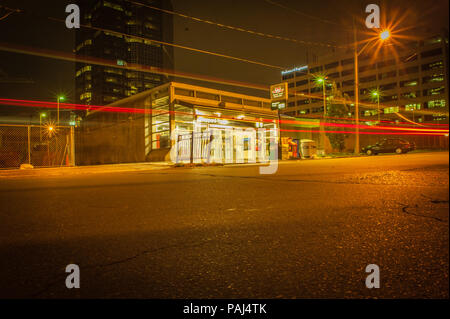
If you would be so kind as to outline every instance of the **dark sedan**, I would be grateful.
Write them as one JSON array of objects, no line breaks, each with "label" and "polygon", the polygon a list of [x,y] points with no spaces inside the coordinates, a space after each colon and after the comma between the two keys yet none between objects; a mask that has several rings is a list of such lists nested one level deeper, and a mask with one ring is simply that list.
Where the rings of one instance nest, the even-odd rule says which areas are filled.
[{"label": "dark sedan", "polygon": [[369,145],[363,148],[362,152],[368,155],[376,155],[380,153],[398,153],[396,154],[406,153],[415,149],[415,144],[402,139],[391,138],[389,139],[384,139],[380,141],[373,145]]}]

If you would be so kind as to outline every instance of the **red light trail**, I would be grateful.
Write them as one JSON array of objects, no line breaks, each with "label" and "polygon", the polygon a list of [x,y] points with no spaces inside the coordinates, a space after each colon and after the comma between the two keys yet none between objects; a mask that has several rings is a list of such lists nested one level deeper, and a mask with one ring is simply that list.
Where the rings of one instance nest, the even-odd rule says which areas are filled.
[{"label": "red light trail", "polygon": [[[360,134],[381,134],[404,135],[445,135],[449,133],[449,129],[424,128],[393,126],[373,126],[360,124],[358,127],[364,130],[377,130],[374,132],[370,131],[366,132],[360,132]],[[85,110],[105,112],[131,113],[144,114],[149,114],[154,112],[154,110],[142,108],[132,108],[112,106],[100,106],[66,103],[60,103],[60,109],[79,110]],[[230,116],[208,116],[206,117],[226,119],[247,122],[272,122],[276,121],[282,124],[293,125],[304,125],[329,127],[356,128],[357,124],[350,124],[327,122],[317,123],[319,122],[304,120],[296,121],[292,120],[258,119],[236,119]],[[56,102],[35,101],[11,99],[0,99],[0,105],[46,108],[56,108],[57,104]],[[295,130],[281,129],[281,131],[290,132],[320,132],[317,130]],[[325,131],[325,133],[353,134],[356,132],[350,131]],[[171,114],[189,114],[184,112],[170,111]]]}]

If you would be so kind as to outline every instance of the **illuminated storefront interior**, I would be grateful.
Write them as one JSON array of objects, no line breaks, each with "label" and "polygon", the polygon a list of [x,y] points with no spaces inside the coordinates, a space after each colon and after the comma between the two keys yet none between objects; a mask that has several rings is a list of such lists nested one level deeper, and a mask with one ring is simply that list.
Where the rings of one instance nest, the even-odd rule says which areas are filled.
[{"label": "illuminated storefront interior", "polygon": [[269,160],[271,152],[270,145],[277,145],[278,137],[277,123],[278,116],[277,112],[270,109],[270,100],[262,98],[178,83],[172,82],[151,90],[151,104],[150,112],[146,112],[146,148],[150,155],[155,152],[165,152],[172,162],[244,163],[249,162],[265,162]]}]

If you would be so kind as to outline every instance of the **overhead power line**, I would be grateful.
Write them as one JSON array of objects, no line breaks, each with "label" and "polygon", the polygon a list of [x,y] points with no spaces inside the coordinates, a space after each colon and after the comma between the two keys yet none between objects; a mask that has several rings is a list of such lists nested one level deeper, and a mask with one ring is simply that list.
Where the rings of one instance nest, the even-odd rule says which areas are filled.
[{"label": "overhead power line", "polygon": [[[95,30],[100,31],[108,32],[113,34],[120,35],[125,37],[132,38],[144,41],[149,41],[155,43],[174,47],[197,52],[199,53],[211,55],[243,62],[249,63],[271,68],[275,68],[281,70],[287,69],[285,67],[274,65],[269,64],[253,60],[227,55],[219,53],[190,47],[166,42],[140,36],[134,35],[129,34],[108,29],[104,28],[97,27],[85,25],[80,25],[81,27]],[[48,19],[55,21],[62,22],[64,23],[64,20],[59,19],[50,17]]]},{"label": "overhead power line", "polygon": [[[274,65],[258,61],[228,55],[224,54],[191,47],[170,43],[148,38],[143,37],[120,32],[104,28],[95,27],[86,25],[80,25],[84,28],[89,28],[94,30],[107,32],[119,35],[144,41],[148,41],[162,45],[170,46],[182,49],[196,52],[220,57],[242,62],[258,65],[266,67],[273,68],[280,70],[286,69],[286,67]],[[54,21],[65,23],[64,20],[51,17],[45,17],[32,13],[34,15]],[[7,8],[13,12],[25,12],[20,9],[13,9]]]},{"label": "overhead power line", "polygon": [[286,6],[277,2],[270,0],[263,0],[266,2],[272,5],[280,7],[287,10],[311,19],[313,19],[319,21],[323,23],[331,24],[336,26],[345,27],[345,26],[339,23],[335,22],[305,13],[300,11]]},{"label": "overhead power line", "polygon": [[265,33],[239,27],[232,26],[208,20],[199,18],[173,11],[156,7],[146,4],[131,0],[126,0],[126,1],[136,5],[145,7],[162,12],[169,14],[178,16],[198,22],[207,23],[205,24],[213,25],[218,27],[232,30],[246,33],[263,37],[268,38],[281,40],[288,41],[300,44],[317,46],[338,48],[342,48],[341,46],[337,46],[332,44],[300,40],[272,34]]},{"label": "overhead power line", "polygon": [[108,60],[95,57],[80,56],[70,53],[62,52],[58,51],[34,48],[13,44],[0,42],[0,51],[4,51],[24,54],[42,57],[67,61],[111,67],[136,71],[177,77],[197,80],[214,83],[247,88],[265,91],[269,91],[269,86],[265,85],[255,84],[231,80],[227,80],[214,77],[175,71],[151,66],[129,63],[123,66],[117,64],[117,60]]}]

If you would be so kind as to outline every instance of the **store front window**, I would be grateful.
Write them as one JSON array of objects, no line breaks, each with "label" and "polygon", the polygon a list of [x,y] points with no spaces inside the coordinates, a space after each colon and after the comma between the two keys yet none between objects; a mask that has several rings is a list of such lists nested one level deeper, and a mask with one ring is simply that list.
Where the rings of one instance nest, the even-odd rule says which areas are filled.
[{"label": "store front window", "polygon": [[170,123],[169,100],[169,96],[165,96],[152,100],[152,130],[151,128],[152,136],[152,150],[166,148],[170,147]]},{"label": "store front window", "polygon": [[206,162],[217,163],[239,163],[266,162],[269,158],[269,151],[270,139],[274,135],[273,131],[276,130],[276,125],[274,120],[268,122],[262,118],[254,115],[245,114],[242,112],[219,109],[215,110],[210,108],[194,107],[194,112],[190,113],[192,109],[184,109],[180,106],[174,105],[177,109],[184,112],[175,112],[175,121],[176,129],[173,135],[174,148],[173,153],[176,162],[187,162],[191,161],[191,156],[194,163]]}]

